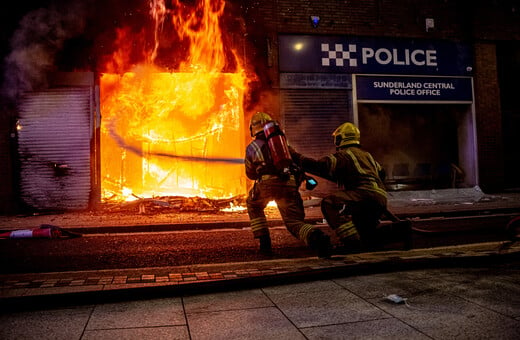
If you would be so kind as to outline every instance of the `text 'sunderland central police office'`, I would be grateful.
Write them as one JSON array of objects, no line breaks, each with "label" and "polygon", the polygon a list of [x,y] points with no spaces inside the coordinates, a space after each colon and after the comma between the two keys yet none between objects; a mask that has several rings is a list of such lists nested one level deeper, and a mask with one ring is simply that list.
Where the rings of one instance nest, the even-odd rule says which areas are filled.
[{"label": "text 'sunderland central police office'", "polygon": [[390,95],[404,95],[413,96],[418,95],[441,96],[441,90],[455,90],[455,85],[450,82],[418,82],[382,81],[373,81],[373,88],[388,89]]}]

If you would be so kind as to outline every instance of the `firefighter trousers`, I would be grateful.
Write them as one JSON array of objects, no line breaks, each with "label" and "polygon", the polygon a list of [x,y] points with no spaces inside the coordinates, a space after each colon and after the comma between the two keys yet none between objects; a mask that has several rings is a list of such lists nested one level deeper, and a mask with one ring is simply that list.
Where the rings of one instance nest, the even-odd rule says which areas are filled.
[{"label": "firefighter trousers", "polygon": [[312,225],[304,222],[305,214],[302,198],[298,190],[298,182],[292,177],[288,180],[284,180],[275,178],[256,182],[254,186],[250,191],[246,202],[252,230],[254,237],[258,238],[269,235],[269,230],[266,216],[264,210],[269,202],[273,200],[275,201],[282,218],[287,229],[293,236],[309,245],[309,237],[311,233],[316,228]]},{"label": "firefighter trousers", "polygon": [[376,229],[379,224],[381,216],[386,208],[386,199],[382,199],[379,195],[368,192],[348,191],[339,191],[322,199],[321,207],[322,213],[331,228],[342,242],[347,245],[359,242],[364,246],[371,247],[377,246],[379,241],[377,236]]}]

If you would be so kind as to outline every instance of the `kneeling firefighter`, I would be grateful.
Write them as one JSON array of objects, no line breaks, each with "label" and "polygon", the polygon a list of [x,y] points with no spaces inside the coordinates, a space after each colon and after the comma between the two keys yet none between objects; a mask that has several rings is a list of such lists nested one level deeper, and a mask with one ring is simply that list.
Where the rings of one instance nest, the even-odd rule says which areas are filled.
[{"label": "kneeling firefighter", "polygon": [[340,125],[332,134],[334,143],[337,151],[318,160],[306,157],[291,149],[293,160],[305,171],[337,183],[341,190],[326,197],[322,200],[321,206],[322,212],[329,225],[335,232],[346,249],[357,250],[361,248],[373,248],[378,246],[379,241],[376,236],[376,228],[382,215],[386,211],[387,201],[387,193],[383,184],[384,176],[384,171],[374,159],[370,153],[362,149],[360,142],[360,131],[354,124],[347,122]]},{"label": "kneeling firefighter", "polygon": [[247,177],[255,181],[254,186],[249,192],[246,202],[252,230],[254,237],[260,240],[260,252],[271,253],[271,238],[264,210],[270,200],[274,200],[276,203],[287,230],[295,237],[301,240],[317,253],[319,257],[326,258],[330,256],[331,248],[330,237],[314,226],[304,222],[305,213],[299,189],[302,179],[302,172],[293,162],[290,155],[285,136],[279,125],[267,113],[257,112],[252,117],[250,123],[250,133],[254,140],[246,147],[245,168]]}]

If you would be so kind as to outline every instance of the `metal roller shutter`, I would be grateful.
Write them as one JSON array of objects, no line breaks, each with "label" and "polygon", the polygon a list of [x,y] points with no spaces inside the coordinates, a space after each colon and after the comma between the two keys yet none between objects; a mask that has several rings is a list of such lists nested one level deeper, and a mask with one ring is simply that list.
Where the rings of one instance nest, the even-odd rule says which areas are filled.
[{"label": "metal roller shutter", "polygon": [[90,156],[92,129],[91,123],[92,111],[92,89],[88,87],[80,88],[59,88],[38,92],[29,93],[22,98],[19,107],[19,118],[18,146],[21,168],[20,179],[22,200],[31,207],[44,210],[71,210],[84,209],[88,207],[91,188]]},{"label": "metal roller shutter", "polygon": [[[281,94],[281,100],[283,119],[283,125],[290,145],[303,154],[310,157],[319,158],[335,151],[335,149],[331,135],[334,130],[341,124],[348,120],[352,120],[351,105],[351,91],[347,90],[283,90]],[[315,196],[320,196],[335,189],[335,185],[321,178],[319,186],[311,194]]]}]

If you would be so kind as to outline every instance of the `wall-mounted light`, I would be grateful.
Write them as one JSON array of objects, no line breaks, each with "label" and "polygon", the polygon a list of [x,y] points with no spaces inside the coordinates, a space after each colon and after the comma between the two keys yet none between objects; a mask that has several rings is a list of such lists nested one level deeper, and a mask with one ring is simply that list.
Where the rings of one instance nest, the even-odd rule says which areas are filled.
[{"label": "wall-mounted light", "polygon": [[435,26],[435,23],[433,18],[426,18],[425,21],[425,26],[426,32],[430,32],[430,31],[434,30]]},{"label": "wall-mounted light", "polygon": [[320,18],[319,16],[310,16],[310,20],[313,27],[316,28],[317,28],[319,24]]},{"label": "wall-mounted light", "polygon": [[304,48],[304,44],[300,42],[298,42],[293,45],[293,49],[296,51],[299,51],[303,49]]}]

